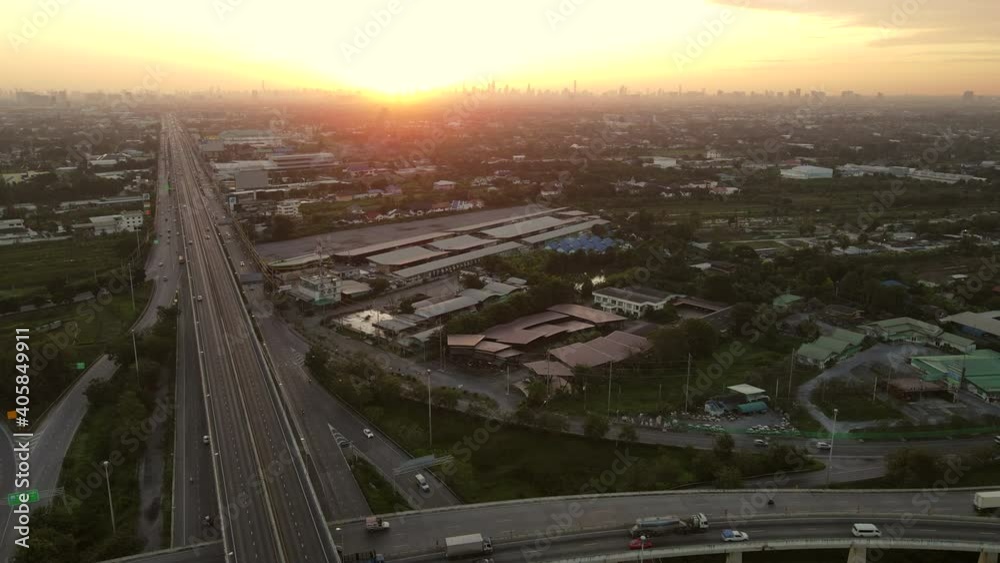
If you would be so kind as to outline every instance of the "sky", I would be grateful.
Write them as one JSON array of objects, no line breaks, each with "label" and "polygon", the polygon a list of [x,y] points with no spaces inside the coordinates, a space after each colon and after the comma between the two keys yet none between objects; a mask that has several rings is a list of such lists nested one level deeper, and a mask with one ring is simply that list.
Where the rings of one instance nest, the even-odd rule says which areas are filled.
[{"label": "sky", "polygon": [[388,95],[415,94],[495,82],[499,87],[570,88],[602,92],[626,85],[633,92],[658,89],[755,90],[852,90],[862,93],[960,95],[963,90],[1000,95],[1000,0],[234,0],[3,0],[0,4],[0,27],[6,36],[0,61],[0,88],[94,90],[200,90],[212,87],[234,90],[294,88],[349,89]]}]

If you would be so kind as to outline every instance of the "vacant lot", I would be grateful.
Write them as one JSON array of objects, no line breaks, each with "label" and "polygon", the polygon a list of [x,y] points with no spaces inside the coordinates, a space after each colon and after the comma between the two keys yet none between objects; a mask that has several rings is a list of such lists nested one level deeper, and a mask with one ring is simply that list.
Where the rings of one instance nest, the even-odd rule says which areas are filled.
[{"label": "vacant lot", "polygon": [[4,246],[0,247],[0,264],[5,265],[0,274],[0,290],[8,296],[24,297],[45,291],[45,286],[54,280],[64,281],[71,286],[83,285],[93,281],[96,275],[121,265],[122,258],[134,249],[134,234],[100,237],[84,240],[72,240]]}]

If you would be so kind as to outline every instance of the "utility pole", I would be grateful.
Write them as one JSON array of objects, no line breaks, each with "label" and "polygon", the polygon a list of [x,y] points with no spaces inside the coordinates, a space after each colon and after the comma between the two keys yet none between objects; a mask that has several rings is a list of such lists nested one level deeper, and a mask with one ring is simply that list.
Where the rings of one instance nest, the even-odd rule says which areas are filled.
[{"label": "utility pole", "polygon": [[662,395],[662,384],[661,382],[658,386],[658,393],[657,412],[659,413],[661,409]]},{"label": "utility pole", "polygon": [[611,396],[612,390],[613,368],[613,361],[609,365],[609,373],[608,390],[607,411],[607,415],[610,419]]},{"label": "utility pole", "polygon": [[510,367],[509,363],[505,363],[506,369],[506,394],[509,395],[510,381]]},{"label": "utility pole", "polygon": [[788,385],[788,398],[791,402],[791,394],[793,375],[793,370],[795,362],[795,350],[793,349],[790,356],[789,378]]},{"label": "utility pole", "polygon": [[688,353],[687,364],[687,371],[685,387],[685,413],[689,413],[689,388],[690,384],[691,362],[691,355],[692,354]]},{"label": "utility pole", "polygon": [[876,372],[875,379],[875,383],[873,387],[872,403],[876,400],[877,387],[878,381],[878,375]]},{"label": "utility pole", "polygon": [[102,463],[106,477],[106,481],[110,511],[111,521],[113,529],[113,533],[116,534],[116,527],[114,513],[113,503],[111,493],[109,476],[108,471],[109,461],[105,460]]},{"label": "utility pole", "polygon": [[428,408],[428,427],[429,447],[433,448],[432,447],[433,442],[432,435],[432,414],[431,391],[431,369],[427,369],[427,386],[428,400],[427,404]]},{"label": "utility pole", "polygon": [[139,363],[137,354],[137,350],[135,334],[134,328],[131,332],[133,348],[135,364],[136,375],[137,383],[137,389],[140,385],[139,370]]},{"label": "utility pole", "polygon": [[131,265],[128,266],[131,298],[133,310],[134,313],[136,311],[133,282],[132,271]]}]

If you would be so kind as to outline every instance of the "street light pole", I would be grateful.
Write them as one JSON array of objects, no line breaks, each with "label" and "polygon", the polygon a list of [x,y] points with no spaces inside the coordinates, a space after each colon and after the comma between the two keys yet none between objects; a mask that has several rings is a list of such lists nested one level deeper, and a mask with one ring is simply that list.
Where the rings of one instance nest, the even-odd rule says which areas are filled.
[{"label": "street light pole", "polygon": [[835,438],[836,432],[836,428],[837,416],[839,411],[835,407],[834,412],[833,425],[831,435],[830,444],[830,448],[828,453],[827,476],[827,481],[826,485],[828,489],[830,485],[832,466],[832,457]]},{"label": "street light pole", "polygon": [[645,535],[641,535],[640,538],[640,563],[644,562],[644,547],[646,539],[647,539]]},{"label": "street light pole", "polygon": [[346,548],[344,544],[344,534],[342,528],[338,527],[334,529],[336,530],[335,531],[340,532],[340,546],[342,551],[346,554],[347,552]]},{"label": "street light pole", "polygon": [[429,447],[433,448],[432,419],[431,389],[431,369],[427,369],[427,386],[428,400],[427,404],[428,408],[428,427]]},{"label": "street light pole", "polygon": [[110,509],[111,521],[113,529],[113,534],[116,534],[116,529],[114,511],[112,498],[111,494],[109,476],[108,471],[109,461],[105,460],[106,461],[101,462],[105,472],[109,504]]},{"label": "street light pole", "polygon": [[137,350],[135,334],[134,328],[131,332],[133,348],[135,364],[136,375],[137,383],[137,388],[140,384],[139,367],[139,363],[137,354]]}]

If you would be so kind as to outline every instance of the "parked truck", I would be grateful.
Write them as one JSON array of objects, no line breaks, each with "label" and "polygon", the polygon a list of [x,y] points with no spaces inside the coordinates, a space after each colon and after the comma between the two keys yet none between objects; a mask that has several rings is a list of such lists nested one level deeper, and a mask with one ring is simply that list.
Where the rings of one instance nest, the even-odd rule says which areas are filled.
[{"label": "parked truck", "polygon": [[488,537],[484,538],[481,533],[464,535],[445,538],[446,550],[446,556],[450,558],[463,556],[491,554],[493,550],[491,539]]},{"label": "parked truck", "polygon": [[372,516],[366,518],[365,524],[367,532],[386,531],[390,529],[390,523],[382,518],[380,517]]},{"label": "parked truck", "polygon": [[983,511],[1000,508],[1000,491],[992,491],[988,492],[977,492],[974,496],[973,503],[976,510]]},{"label": "parked truck", "polygon": [[374,551],[363,552],[353,553],[345,555],[341,554],[341,559],[342,563],[385,563],[385,559],[383,555],[379,554]]},{"label": "parked truck", "polygon": [[631,537],[636,538],[643,536],[656,536],[665,535],[670,533],[685,534],[696,532],[702,532],[708,529],[709,521],[703,513],[699,513],[686,518],[675,516],[665,516],[640,518],[635,521],[635,525],[630,528],[629,533]]},{"label": "parked truck", "polygon": [[185,263],[185,259],[183,255],[179,255],[178,258],[178,260],[179,264],[183,264]]}]

